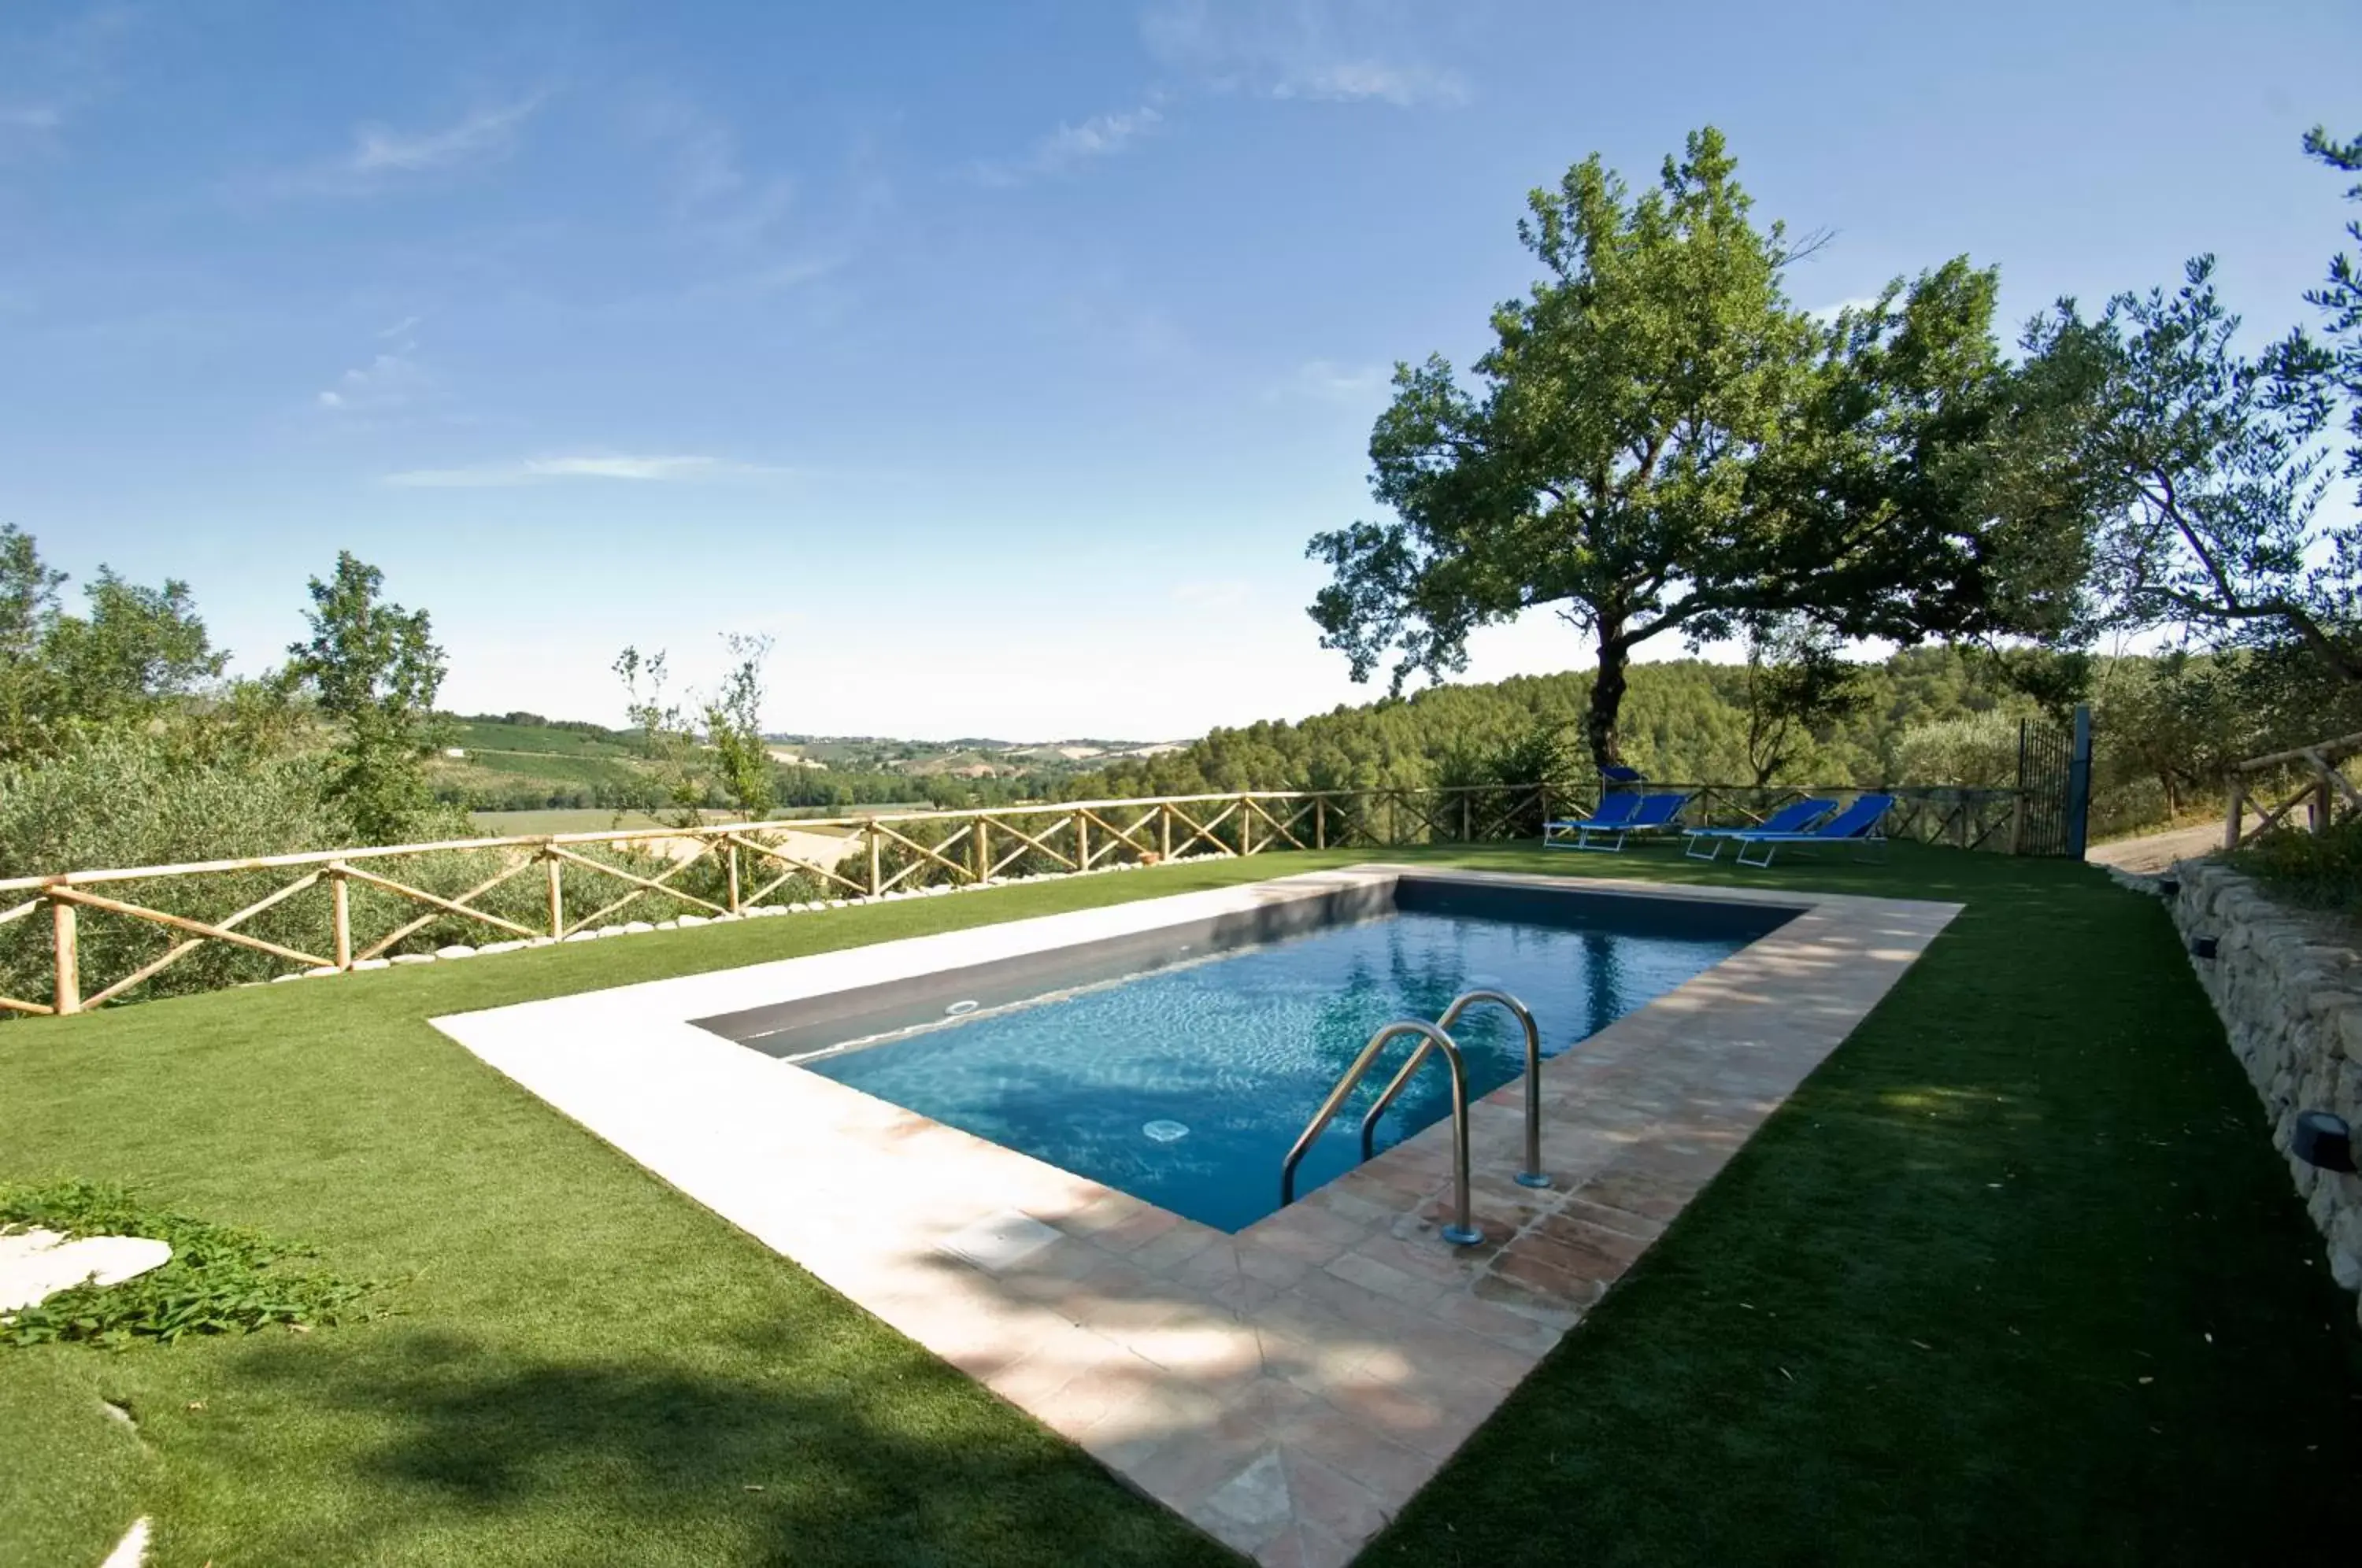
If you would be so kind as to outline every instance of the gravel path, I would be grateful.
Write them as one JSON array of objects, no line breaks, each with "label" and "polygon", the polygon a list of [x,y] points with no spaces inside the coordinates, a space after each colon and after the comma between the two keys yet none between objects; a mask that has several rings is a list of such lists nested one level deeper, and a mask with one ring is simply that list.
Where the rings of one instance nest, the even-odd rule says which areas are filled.
[{"label": "gravel path", "polygon": [[2221,847],[2224,834],[2223,823],[2213,823],[2105,843],[2089,847],[2086,860],[2132,872],[2151,872],[2164,869],[2178,860],[2202,856]]}]

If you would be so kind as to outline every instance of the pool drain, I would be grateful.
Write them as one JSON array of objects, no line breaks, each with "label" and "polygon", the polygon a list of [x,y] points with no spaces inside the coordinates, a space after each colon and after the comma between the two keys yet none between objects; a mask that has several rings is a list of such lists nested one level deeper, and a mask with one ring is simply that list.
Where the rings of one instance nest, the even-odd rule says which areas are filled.
[{"label": "pool drain", "polygon": [[1187,1136],[1190,1131],[1186,1125],[1175,1121],[1160,1119],[1149,1121],[1142,1126],[1142,1133],[1153,1141],[1160,1143],[1171,1143]]},{"label": "pool drain", "polygon": [[954,1017],[963,1016],[977,1010],[980,1003],[974,999],[962,999],[950,1005],[944,1009],[945,1015]]}]

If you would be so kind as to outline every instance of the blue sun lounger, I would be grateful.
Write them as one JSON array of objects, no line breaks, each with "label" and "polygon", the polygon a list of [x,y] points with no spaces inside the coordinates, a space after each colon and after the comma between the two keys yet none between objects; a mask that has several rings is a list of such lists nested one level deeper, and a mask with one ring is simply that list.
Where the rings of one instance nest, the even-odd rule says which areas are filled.
[{"label": "blue sun lounger", "polygon": [[[1683,793],[1665,792],[1639,796],[1635,806],[1614,821],[1603,821],[1601,815],[1581,822],[1558,825],[1575,829],[1573,840],[1560,840],[1555,846],[1605,852],[1620,852],[1629,835],[1635,833],[1652,834],[1671,831],[1676,827],[1678,815],[1692,797]],[[1599,834],[1600,842],[1595,842],[1593,834]],[[1614,842],[1604,842],[1611,834]],[[1603,801],[1603,814],[1607,802]]]},{"label": "blue sun lounger", "polygon": [[1623,791],[1607,793],[1591,816],[1551,821],[1544,824],[1543,847],[1570,849],[1588,847],[1582,840],[1590,831],[1612,831],[1628,823],[1645,799],[1637,792]]},{"label": "blue sun lounger", "polygon": [[[1779,845],[1851,842],[1868,850],[1874,846],[1882,851],[1885,841],[1879,826],[1896,803],[1894,797],[1883,794],[1860,795],[1842,811],[1813,829],[1801,832],[1772,833],[1761,830],[1742,830],[1730,835],[1739,845],[1738,863],[1757,867],[1769,867]],[[1761,845],[1761,858],[1751,860],[1748,857],[1749,846]]]},{"label": "blue sun lounger", "polygon": [[1749,828],[1715,827],[1684,829],[1684,852],[1688,857],[1710,861],[1717,859],[1722,847],[1734,837],[1749,833],[1780,834],[1803,832],[1838,808],[1835,801],[1807,797],[1789,803]]}]

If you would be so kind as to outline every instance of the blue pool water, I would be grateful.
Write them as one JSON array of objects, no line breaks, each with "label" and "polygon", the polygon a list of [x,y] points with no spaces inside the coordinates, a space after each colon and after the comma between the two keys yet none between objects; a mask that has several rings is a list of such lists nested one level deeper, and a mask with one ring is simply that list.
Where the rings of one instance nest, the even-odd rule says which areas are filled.
[{"label": "blue pool water", "polygon": [[[1393,1018],[1436,1018],[1457,994],[1478,986],[1506,989],[1526,1002],[1540,1023],[1546,1054],[1555,1055],[1738,950],[1756,933],[1636,934],[1434,912],[1401,912],[993,1011],[801,1064],[845,1085],[1228,1231],[1243,1228],[1277,1208],[1280,1163],[1313,1110],[1374,1029]],[[1472,1099],[1511,1081],[1522,1069],[1522,1032],[1504,1009],[1473,1009],[1452,1031],[1466,1057]],[[1400,1040],[1302,1164],[1297,1191],[1308,1193],[1357,1163],[1360,1115],[1415,1042]],[[1383,1149],[1446,1115],[1449,1080],[1436,1060],[1387,1114],[1377,1144]]]}]

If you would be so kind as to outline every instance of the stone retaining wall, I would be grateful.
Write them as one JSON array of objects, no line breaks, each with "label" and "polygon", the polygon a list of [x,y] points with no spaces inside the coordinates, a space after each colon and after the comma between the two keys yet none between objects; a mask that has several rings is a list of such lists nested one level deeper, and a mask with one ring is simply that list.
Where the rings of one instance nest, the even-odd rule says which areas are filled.
[{"label": "stone retaining wall", "polygon": [[[2264,1102],[2276,1146],[2286,1157],[2298,1111],[2329,1110],[2362,1129],[2362,958],[2340,928],[2316,915],[2276,903],[2252,880],[2220,864],[2191,860],[2176,867],[2180,890],[2168,904],[2184,938],[2215,937],[2217,956],[2191,960],[2238,1056]],[[2313,1221],[2327,1240],[2330,1266],[2338,1284],[2350,1290],[2362,1289],[2362,1176],[2319,1170],[2290,1157],[2287,1163]]]}]

